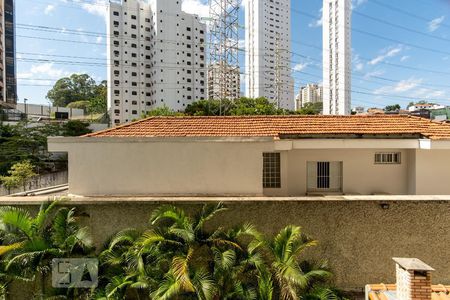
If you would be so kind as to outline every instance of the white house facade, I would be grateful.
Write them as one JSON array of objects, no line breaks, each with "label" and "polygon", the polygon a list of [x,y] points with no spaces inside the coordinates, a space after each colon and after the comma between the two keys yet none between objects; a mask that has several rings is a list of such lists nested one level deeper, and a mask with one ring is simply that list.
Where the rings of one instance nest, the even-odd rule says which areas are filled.
[{"label": "white house facade", "polygon": [[69,190],[71,194],[88,196],[117,195],[223,196],[294,196],[317,195],[450,195],[448,168],[450,164],[450,125],[409,116],[345,116],[337,117],[315,116],[281,116],[277,117],[154,117],[83,137],[73,138],[49,138],[49,151],[68,152],[69,162]]}]

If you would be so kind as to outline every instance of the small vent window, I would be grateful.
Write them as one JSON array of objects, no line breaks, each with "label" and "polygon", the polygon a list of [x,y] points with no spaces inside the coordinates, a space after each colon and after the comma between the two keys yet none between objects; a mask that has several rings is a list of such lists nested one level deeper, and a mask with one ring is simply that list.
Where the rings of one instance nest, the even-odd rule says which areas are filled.
[{"label": "small vent window", "polygon": [[375,164],[401,164],[401,153],[399,152],[394,152],[392,153],[376,153],[375,156]]},{"label": "small vent window", "polygon": [[263,153],[263,188],[281,188],[281,178],[280,153]]}]

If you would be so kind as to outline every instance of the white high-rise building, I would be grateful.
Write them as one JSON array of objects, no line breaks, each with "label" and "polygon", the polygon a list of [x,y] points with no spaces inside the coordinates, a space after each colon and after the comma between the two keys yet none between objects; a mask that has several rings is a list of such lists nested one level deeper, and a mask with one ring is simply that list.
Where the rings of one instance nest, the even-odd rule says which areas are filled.
[{"label": "white high-rise building", "polygon": [[323,107],[325,115],[347,115],[351,113],[351,11],[351,0],[323,0],[323,88],[324,92],[323,99]]},{"label": "white high-rise building", "polygon": [[245,22],[246,34],[245,40],[246,56],[246,96],[251,98],[264,97],[268,98],[272,102],[278,104],[280,108],[295,110],[294,82],[291,73],[291,0],[246,0]]},{"label": "white high-rise building", "polygon": [[303,107],[308,103],[314,103],[323,102],[323,88],[317,84],[307,84],[306,86],[302,87],[301,88],[299,93],[297,97],[297,109],[299,109]]},{"label": "white high-rise building", "polygon": [[113,125],[129,122],[140,117],[148,111],[159,107],[166,106],[176,111],[183,111],[187,105],[197,100],[206,99],[207,85],[206,81],[205,48],[206,25],[200,22],[198,16],[185,13],[181,9],[181,0],[156,0],[153,7],[145,1],[135,0],[123,0],[116,3],[110,1],[107,29],[108,40],[107,45],[108,67],[108,107],[111,121]]}]

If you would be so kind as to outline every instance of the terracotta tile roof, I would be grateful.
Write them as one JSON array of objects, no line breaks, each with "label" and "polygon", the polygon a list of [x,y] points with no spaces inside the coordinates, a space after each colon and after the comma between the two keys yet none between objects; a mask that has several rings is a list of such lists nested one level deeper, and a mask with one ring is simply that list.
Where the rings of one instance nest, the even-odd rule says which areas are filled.
[{"label": "terracotta tile roof", "polygon": [[[368,296],[370,300],[392,300],[396,299],[396,284],[373,284],[367,286],[368,290]],[[432,293],[432,300],[450,300],[450,286],[438,285],[431,285]]]},{"label": "terracotta tile roof", "polygon": [[397,115],[385,115],[367,116],[248,116],[214,117],[152,117],[84,136],[87,137],[275,137],[279,137],[283,135],[296,135],[300,136],[321,135],[417,135],[432,139],[450,139],[450,124],[440,123],[417,117]]}]

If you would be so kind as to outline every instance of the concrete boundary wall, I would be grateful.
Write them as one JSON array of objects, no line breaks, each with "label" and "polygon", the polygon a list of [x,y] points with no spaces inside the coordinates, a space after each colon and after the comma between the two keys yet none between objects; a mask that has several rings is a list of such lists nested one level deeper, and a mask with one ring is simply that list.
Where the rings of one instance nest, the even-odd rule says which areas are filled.
[{"label": "concrete boundary wall", "polygon": [[0,196],[18,193],[31,190],[49,187],[60,185],[68,183],[68,171],[61,171],[59,172],[54,172],[42,175],[35,176],[25,184],[25,188],[22,186],[18,188],[9,190],[0,184]]},{"label": "concrete boundary wall", "polygon": [[[309,251],[308,255],[313,258],[324,258],[328,260],[335,274],[336,283],[339,287],[351,290],[362,291],[366,283],[395,283],[395,268],[391,257],[417,257],[436,269],[433,275],[433,283],[450,284],[450,197],[444,201],[442,196],[436,200],[431,196],[409,201],[387,196],[385,200],[351,200],[285,198],[249,200],[231,199],[224,201],[229,210],[221,214],[207,226],[222,225],[230,226],[249,222],[257,226],[259,230],[272,235],[288,224],[301,225],[305,232],[320,242],[314,251]],[[80,219],[92,232],[96,246],[100,248],[112,234],[122,229],[131,227],[144,228],[148,222],[151,212],[160,205],[170,203],[191,212],[198,211],[206,199],[211,203],[218,199],[198,198],[183,199],[171,198],[85,199],[81,198],[69,201],[64,205],[77,207]],[[26,201],[30,199],[0,198],[0,205],[21,204],[34,210],[38,207],[40,201]]]}]

